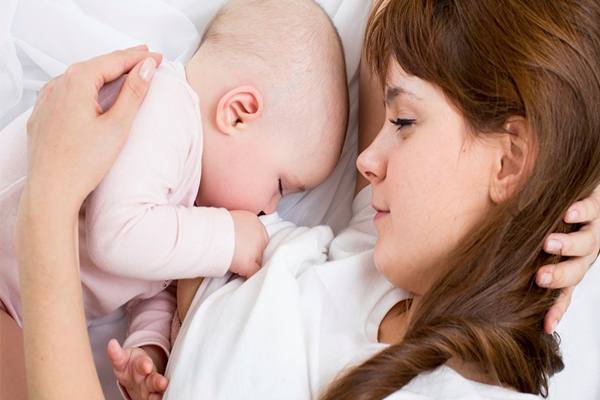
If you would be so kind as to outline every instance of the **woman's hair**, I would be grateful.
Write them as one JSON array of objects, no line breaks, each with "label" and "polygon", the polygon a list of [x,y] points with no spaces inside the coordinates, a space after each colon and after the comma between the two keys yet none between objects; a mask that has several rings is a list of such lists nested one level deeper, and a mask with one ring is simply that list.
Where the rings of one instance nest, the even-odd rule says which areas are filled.
[{"label": "woman's hair", "polygon": [[512,198],[496,207],[464,237],[448,258],[442,275],[425,294],[413,313],[403,341],[388,348],[335,380],[322,399],[381,399],[399,389],[420,373],[431,370],[453,359],[475,364],[497,383],[520,391],[548,396],[548,377],[563,369],[557,336],[543,333],[544,316],[559,294],[558,290],[540,288],[535,283],[535,274],[540,266],[559,262],[562,258],[543,253],[543,241],[552,231],[569,232],[579,228],[561,221],[570,204],[590,194],[600,180],[600,3],[596,0],[391,0],[378,2],[369,19],[365,42],[366,59],[377,76],[384,82],[390,61],[395,61],[408,73],[439,87],[477,135],[502,131],[508,119],[514,116],[525,117],[537,144],[536,162],[531,174]]}]

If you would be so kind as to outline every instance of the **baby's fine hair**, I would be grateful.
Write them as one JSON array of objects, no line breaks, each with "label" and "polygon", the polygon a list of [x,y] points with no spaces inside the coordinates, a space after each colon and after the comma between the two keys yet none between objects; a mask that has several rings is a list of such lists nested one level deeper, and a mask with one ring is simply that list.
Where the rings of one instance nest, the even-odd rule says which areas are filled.
[{"label": "baby's fine hair", "polygon": [[[347,114],[347,88],[346,73],[342,43],[336,29],[327,14],[318,4],[311,0],[230,0],[223,6],[210,23],[203,36],[200,46],[207,46],[213,56],[222,57],[230,63],[235,63],[253,74],[263,76],[268,79],[269,83],[284,91],[289,99],[304,99],[294,103],[301,105],[321,94],[323,96],[340,95],[337,102],[344,103],[339,108],[340,114]],[[346,119],[348,115],[343,115],[341,119]]]}]

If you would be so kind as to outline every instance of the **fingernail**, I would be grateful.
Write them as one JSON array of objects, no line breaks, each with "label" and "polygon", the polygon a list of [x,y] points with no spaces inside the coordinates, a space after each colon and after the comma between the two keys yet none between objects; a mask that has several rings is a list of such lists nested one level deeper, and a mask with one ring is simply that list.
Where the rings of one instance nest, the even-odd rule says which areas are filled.
[{"label": "fingernail", "polygon": [[542,286],[547,286],[551,283],[552,279],[552,274],[549,272],[545,272],[540,276],[539,283]]},{"label": "fingernail", "polygon": [[558,251],[562,248],[562,244],[560,241],[553,239],[552,239],[547,242],[547,246],[546,246],[548,251]]},{"label": "fingernail", "polygon": [[552,324],[551,330],[552,328],[552,332],[553,334],[556,330],[558,325],[558,320],[555,320]]},{"label": "fingernail", "polygon": [[156,67],[156,63],[153,58],[147,58],[143,63],[139,71],[139,74],[142,79],[147,82],[150,81],[155,71]]},{"label": "fingernail", "polygon": [[577,210],[569,210],[567,214],[567,220],[573,222],[571,221],[575,221],[578,219],[579,213]]}]

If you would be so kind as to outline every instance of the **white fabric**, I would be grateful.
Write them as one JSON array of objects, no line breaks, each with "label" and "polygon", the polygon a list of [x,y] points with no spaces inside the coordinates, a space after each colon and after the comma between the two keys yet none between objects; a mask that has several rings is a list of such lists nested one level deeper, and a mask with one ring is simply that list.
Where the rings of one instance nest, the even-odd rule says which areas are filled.
[{"label": "white fabric", "polygon": [[[116,49],[146,43],[172,60],[186,61],[194,51],[202,31],[224,0],[1,0],[0,5],[0,129],[33,105],[37,92],[48,79],[62,72],[69,64]],[[308,193],[290,196],[279,206],[280,215],[301,225],[330,224],[336,231],[344,227],[349,218],[355,174],[358,94],[357,69],[364,25],[371,0],[319,0],[338,28],[345,48],[348,76],[350,84],[351,118],[342,158],[332,176],[320,187]],[[577,288],[571,305],[558,330],[564,340],[561,345],[567,368],[551,380],[550,399],[568,400],[572,399],[591,400],[600,398],[600,318],[595,318],[600,301],[600,266],[596,265]],[[106,364],[105,347],[111,332],[120,338],[124,333],[123,312],[95,322],[90,329],[97,368],[102,372],[105,394],[108,399],[120,398]]]},{"label": "white fabric", "polygon": [[452,369],[446,366],[442,366],[428,373],[421,374],[412,380],[400,390],[385,398],[385,400],[529,400],[542,399],[542,397],[529,394],[519,393],[509,389],[496,386],[479,383],[465,378]]},{"label": "white fabric", "polygon": [[[201,398],[220,399],[317,399],[332,379],[344,369],[368,358],[387,346],[377,342],[378,329],[382,319],[394,304],[409,296],[407,292],[393,287],[375,268],[372,257],[376,234],[373,222],[374,211],[370,205],[371,192],[368,186],[356,198],[353,205],[354,216],[347,229],[334,238],[328,227],[299,228],[274,216],[265,221],[271,237],[264,267],[251,279],[206,279],[198,290],[175,343],[167,369],[170,384],[164,399],[184,400]],[[478,399],[528,400],[538,398],[496,386],[482,384],[466,379],[448,367],[441,367],[434,371],[418,376],[401,390],[390,396],[389,400]]]},{"label": "white fabric", "polygon": [[265,222],[271,239],[265,253],[263,268],[248,281],[238,277],[225,284],[219,279],[206,279],[198,290],[173,348],[167,371],[170,382],[165,398],[181,400],[199,398],[222,399],[301,399],[316,398],[323,389],[341,370],[381,350],[386,346],[377,342],[378,326],[389,309],[400,300],[408,297],[408,293],[392,286],[374,267],[372,255],[376,234],[372,221],[375,212],[370,205],[370,190],[365,189],[354,202],[355,215],[349,227],[335,238],[329,226],[299,227],[271,215]]}]

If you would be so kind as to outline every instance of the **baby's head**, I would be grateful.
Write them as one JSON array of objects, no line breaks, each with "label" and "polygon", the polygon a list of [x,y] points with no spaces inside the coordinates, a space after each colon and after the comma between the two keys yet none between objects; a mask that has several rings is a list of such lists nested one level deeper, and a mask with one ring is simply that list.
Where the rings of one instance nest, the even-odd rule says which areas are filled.
[{"label": "baby's head", "polygon": [[335,29],[325,12],[311,0],[232,0],[220,11],[207,29],[199,49],[186,67],[189,82],[199,94],[204,137],[202,180],[196,204],[268,213],[274,212],[282,195],[315,187],[331,173],[341,152],[347,123],[348,107],[347,83],[342,45]]}]

